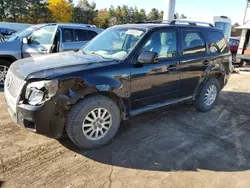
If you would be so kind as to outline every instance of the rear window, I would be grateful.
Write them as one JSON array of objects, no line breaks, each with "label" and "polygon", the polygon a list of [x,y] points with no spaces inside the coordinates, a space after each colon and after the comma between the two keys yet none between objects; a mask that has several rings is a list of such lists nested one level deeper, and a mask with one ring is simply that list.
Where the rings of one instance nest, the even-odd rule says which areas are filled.
[{"label": "rear window", "polygon": [[222,33],[215,31],[211,32],[210,31],[208,35],[209,43],[209,49],[210,53],[217,53],[215,54],[222,53],[226,53],[230,50],[229,49],[227,42]]},{"label": "rear window", "polygon": [[183,55],[198,55],[205,54],[206,52],[206,48],[205,43],[200,33],[192,31],[183,31],[182,34],[182,39]]}]

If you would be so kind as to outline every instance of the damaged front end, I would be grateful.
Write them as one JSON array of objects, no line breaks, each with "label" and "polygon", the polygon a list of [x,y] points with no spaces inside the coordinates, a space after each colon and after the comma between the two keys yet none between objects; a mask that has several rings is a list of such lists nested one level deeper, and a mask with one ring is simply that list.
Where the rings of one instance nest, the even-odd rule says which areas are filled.
[{"label": "damaged front end", "polygon": [[36,81],[30,82],[24,86],[23,91],[17,106],[16,116],[16,120],[18,124],[33,132],[54,138],[59,138],[63,135],[64,131],[64,126],[67,119],[67,115],[70,107],[78,101],[80,97],[74,91],[81,90],[85,87],[79,79],[71,79],[62,81],[56,80],[50,80]]}]

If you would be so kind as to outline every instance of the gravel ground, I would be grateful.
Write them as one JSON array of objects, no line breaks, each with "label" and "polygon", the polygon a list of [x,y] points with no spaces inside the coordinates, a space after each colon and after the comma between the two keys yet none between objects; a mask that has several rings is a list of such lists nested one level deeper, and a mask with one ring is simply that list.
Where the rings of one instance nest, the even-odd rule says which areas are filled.
[{"label": "gravel ground", "polygon": [[233,188],[250,186],[250,83],[250,74],[232,74],[229,83],[222,92],[218,105],[209,113],[197,113],[190,104],[180,104],[157,110],[135,117],[128,121],[122,123],[121,129],[116,137],[110,144],[99,149],[87,151],[81,150],[74,146],[70,140],[58,141],[35,134],[17,126],[13,123],[7,112],[2,91],[0,94],[0,183],[4,187],[51,187],[60,187],[64,188],[77,187],[93,188],[98,187],[109,187],[113,188],[122,187],[146,187],[153,188],[161,187],[196,188],[222,187]]}]

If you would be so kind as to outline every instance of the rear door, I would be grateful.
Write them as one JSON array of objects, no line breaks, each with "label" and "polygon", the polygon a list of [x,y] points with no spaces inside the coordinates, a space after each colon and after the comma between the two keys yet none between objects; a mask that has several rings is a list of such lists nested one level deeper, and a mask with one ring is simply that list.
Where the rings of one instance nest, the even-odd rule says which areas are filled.
[{"label": "rear door", "polygon": [[209,62],[207,59],[207,54],[205,38],[202,34],[202,32],[198,30],[192,29],[188,29],[184,28],[181,32],[181,60],[180,62],[181,76],[178,94],[179,97],[191,96],[194,92],[199,82],[202,75],[207,68],[209,64]]},{"label": "rear door", "polygon": [[24,43],[22,46],[22,52],[23,58],[30,57],[39,56],[41,55],[50,53],[52,48],[55,36],[57,29],[57,25],[49,25],[51,26],[46,26],[34,31],[30,37],[28,37],[28,43]]}]

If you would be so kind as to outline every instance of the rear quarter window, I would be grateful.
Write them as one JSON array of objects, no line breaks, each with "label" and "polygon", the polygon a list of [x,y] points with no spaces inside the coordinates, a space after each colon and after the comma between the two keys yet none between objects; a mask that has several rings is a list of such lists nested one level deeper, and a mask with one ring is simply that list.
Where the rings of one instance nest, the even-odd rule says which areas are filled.
[{"label": "rear quarter window", "polygon": [[209,44],[208,45],[210,53],[220,54],[221,53],[228,53],[229,51],[229,47],[227,42],[226,39],[225,39],[223,34],[217,31],[213,31],[208,33],[208,40]]}]

